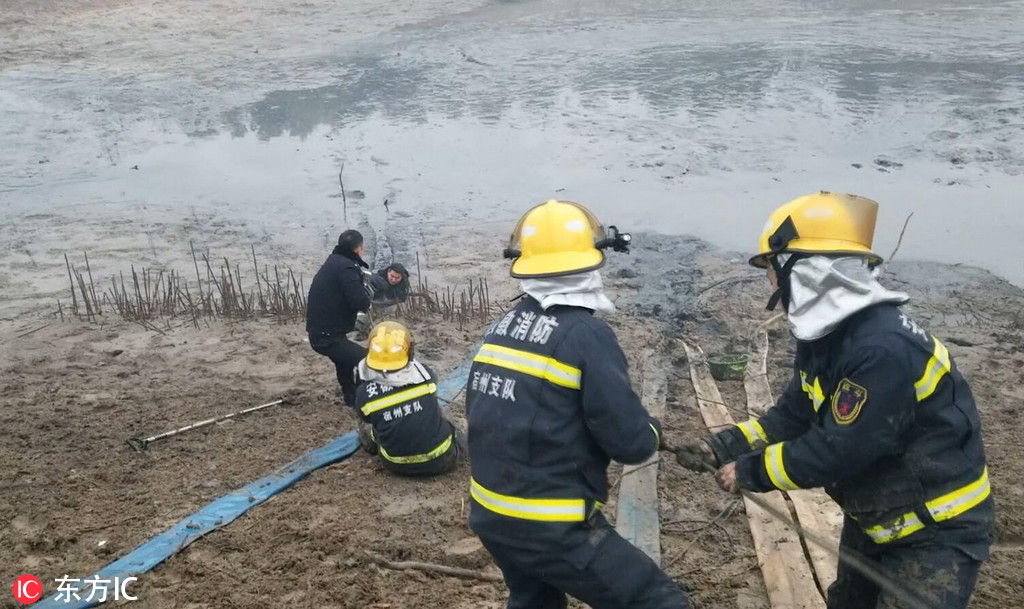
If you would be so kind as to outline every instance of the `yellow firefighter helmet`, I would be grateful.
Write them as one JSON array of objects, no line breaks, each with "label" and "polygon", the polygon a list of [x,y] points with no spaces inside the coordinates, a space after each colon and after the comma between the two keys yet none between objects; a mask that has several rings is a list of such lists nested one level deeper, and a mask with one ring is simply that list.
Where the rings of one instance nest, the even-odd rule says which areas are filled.
[{"label": "yellow firefighter helmet", "polygon": [[561,276],[585,272],[601,268],[605,262],[604,253],[596,246],[605,236],[604,228],[595,216],[585,207],[575,202],[550,200],[534,207],[525,213],[513,231],[505,256],[514,259],[511,269],[511,276],[518,278],[537,278]]},{"label": "yellow firefighter helmet", "polygon": [[390,321],[384,321],[374,326],[369,335],[368,350],[366,361],[367,367],[383,372],[392,372],[403,369],[409,364],[412,345],[411,336],[407,328],[398,322]]},{"label": "yellow firefighter helmet", "polygon": [[872,251],[872,245],[878,209],[878,203],[870,199],[849,194],[821,191],[791,201],[779,207],[771,214],[760,236],[758,254],[750,259],[750,265],[761,268],[768,268],[771,257],[783,253],[851,255],[865,257],[872,267],[882,263],[882,258]]}]

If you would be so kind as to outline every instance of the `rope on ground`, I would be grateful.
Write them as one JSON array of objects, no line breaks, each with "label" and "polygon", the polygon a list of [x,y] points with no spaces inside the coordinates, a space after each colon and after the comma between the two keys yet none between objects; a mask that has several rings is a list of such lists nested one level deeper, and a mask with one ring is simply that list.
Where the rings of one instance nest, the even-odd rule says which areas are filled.
[{"label": "rope on ground", "polygon": [[759,274],[756,275],[746,274],[744,275],[729,277],[723,279],[715,282],[705,287],[698,292],[694,300],[698,299],[705,293],[713,288],[724,284],[755,280],[760,278],[763,276]]},{"label": "rope on ground", "polygon": [[667,564],[662,569],[666,571],[677,562],[687,555],[688,552],[703,536],[706,532],[716,525],[732,516],[741,506],[741,501],[737,500],[727,505],[718,515],[698,532],[690,542],[683,548],[681,552],[677,555]]},{"label": "rope on ground", "polygon": [[504,582],[502,575],[472,570],[429,563],[409,561],[401,562],[391,561],[371,551],[364,551],[368,558],[374,563],[381,567],[393,570],[414,570],[433,573],[466,579],[473,579],[490,582]]}]

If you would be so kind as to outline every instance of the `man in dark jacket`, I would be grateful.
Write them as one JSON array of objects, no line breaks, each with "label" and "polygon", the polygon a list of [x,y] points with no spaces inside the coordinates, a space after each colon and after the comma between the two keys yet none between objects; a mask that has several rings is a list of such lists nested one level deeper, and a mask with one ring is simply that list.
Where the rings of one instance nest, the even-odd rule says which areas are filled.
[{"label": "man in dark jacket", "polygon": [[367,283],[373,288],[372,304],[375,308],[391,306],[405,301],[408,296],[410,287],[408,270],[400,263],[394,263],[367,277]]},{"label": "man in dark jacket", "polygon": [[472,470],[470,524],[502,571],[510,592],[507,609],[565,609],[567,593],[598,609],[682,609],[689,606],[683,591],[647,555],[620,536],[599,511],[608,496],[607,468],[611,459],[630,464],[643,462],[659,450],[661,427],[648,413],[631,387],[626,360],[612,329],[592,313],[615,309],[603,292],[598,268],[604,264],[604,255],[596,245],[626,249],[621,239],[607,239],[599,222],[582,205],[551,200],[528,211],[515,230],[505,256],[515,258],[511,271],[526,293],[517,306],[488,330],[472,366],[466,393],[470,461]]},{"label": "man in dark jacket", "polygon": [[312,280],[307,299],[307,319],[306,328],[311,346],[316,352],[329,358],[334,363],[343,398],[347,405],[355,406],[355,368],[366,353],[366,349],[349,340],[346,334],[354,329],[356,315],[370,307],[370,296],[364,284],[364,270],[370,267],[362,260],[363,248],[363,237],[357,230],[346,230],[340,236],[337,245]]},{"label": "man in dark jacket", "polygon": [[823,487],[843,509],[845,517],[841,541],[842,549],[870,557],[904,590],[902,595],[883,590],[842,559],[827,598],[828,609],[886,609],[907,606],[905,596],[917,597],[919,605],[941,609],[967,608],[981,563],[988,556],[993,526],[993,507],[978,412],[970,388],[943,343],[900,310],[908,295],[882,288],[872,269],[882,261],[871,249],[877,210],[876,202],[850,195],[821,192],[794,200],[772,213],[752,265],[765,268],[775,291],[768,308],[782,303],[797,343],[794,376],[774,408],[761,418],[749,420],[682,449],[679,462],[692,468],[719,467],[717,478],[723,489],[734,492],[744,489],[757,492]]},{"label": "man in dark jacket", "polygon": [[437,395],[437,380],[432,370],[416,360],[409,330],[398,322],[384,321],[370,331],[367,357],[358,363],[358,375],[361,382],[357,390],[355,409],[364,423],[360,430],[360,442],[369,453],[378,455],[384,467],[393,473],[409,476],[431,476],[451,471],[457,465],[461,441],[455,427],[443,414]]}]

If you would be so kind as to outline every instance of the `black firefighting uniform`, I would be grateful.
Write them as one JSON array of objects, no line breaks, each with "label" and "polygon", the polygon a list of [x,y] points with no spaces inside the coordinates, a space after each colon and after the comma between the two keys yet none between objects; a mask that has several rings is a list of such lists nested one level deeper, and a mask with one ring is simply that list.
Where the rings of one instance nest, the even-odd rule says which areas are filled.
[{"label": "black firefighting uniform", "polygon": [[395,387],[371,381],[361,383],[356,392],[356,410],[361,418],[372,425],[372,436],[377,445],[379,458],[386,469],[396,474],[412,476],[441,474],[451,470],[456,466],[459,450],[454,425],[444,417],[437,399],[436,377],[428,367],[429,378],[423,383]]},{"label": "black firefighting uniform", "polygon": [[608,498],[607,468],[611,459],[630,464],[642,462],[657,451],[661,425],[648,414],[631,387],[624,356],[610,327],[585,308],[556,306],[543,311],[536,300],[526,295],[511,312],[490,328],[472,366],[466,394],[472,478],[470,524],[501,569],[510,590],[508,609],[560,609],[567,606],[566,592],[597,609],[688,608],[684,593],[648,556],[617,534],[598,510]]},{"label": "black firefighting uniform", "polygon": [[[821,487],[845,510],[842,546],[875,559],[891,577],[926,596],[932,606],[951,609],[967,607],[980,562],[988,558],[994,515],[979,417],[970,388],[943,345],[893,304],[881,304],[858,312],[821,340],[798,343],[794,377],[774,408],[758,419],[752,419],[715,435],[712,443],[721,462],[735,460],[740,487],[760,492]],[[841,562],[836,582],[829,589],[828,608],[845,609],[903,606]]]}]

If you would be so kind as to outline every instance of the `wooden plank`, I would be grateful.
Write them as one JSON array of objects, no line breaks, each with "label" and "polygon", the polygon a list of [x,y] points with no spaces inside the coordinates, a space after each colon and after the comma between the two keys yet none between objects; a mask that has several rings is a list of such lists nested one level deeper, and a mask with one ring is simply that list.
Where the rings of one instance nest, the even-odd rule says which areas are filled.
[{"label": "wooden plank", "polygon": [[744,378],[744,384],[747,397],[747,411],[754,418],[762,416],[775,404],[771,393],[767,375],[767,365],[768,339],[767,332],[761,331],[755,337],[754,342],[756,350],[752,355],[748,365],[747,373]]},{"label": "wooden plank", "polygon": [[[824,602],[807,561],[800,538],[793,529],[773,517],[757,505],[745,498],[744,503],[758,561],[765,583],[771,605],[775,609],[822,609]],[[713,431],[721,430],[734,423],[711,375],[705,356],[698,346],[691,346],[684,341],[683,345],[686,352],[692,381],[697,395],[698,405],[707,427]],[[759,494],[773,508],[784,513],[789,511],[784,498],[780,492]]]},{"label": "wooden plank", "polygon": [[[622,475],[617,507],[616,530],[626,539],[645,552],[659,565],[661,560],[659,504],[657,477],[659,453],[657,452],[642,464],[624,466]],[[667,360],[649,352],[644,355],[641,395],[643,402],[652,416],[660,418],[664,415],[668,373]]]},{"label": "wooden plank", "polygon": [[[810,533],[826,539],[834,539],[837,547],[843,521],[842,510],[820,489],[810,489],[787,493],[796,513],[799,525]],[[752,416],[761,416],[768,408],[762,408],[766,403],[769,407],[774,404],[766,372],[768,345],[767,332],[761,331],[754,340],[757,348],[750,362],[749,371],[744,381],[748,402],[748,410]],[[806,542],[807,551],[822,592],[826,593],[829,585],[834,581],[837,568],[837,558],[814,543]]]},{"label": "wooden plank", "polygon": [[[826,539],[832,539],[836,542],[833,547],[838,548],[843,524],[843,514],[838,505],[821,489],[792,491],[788,493],[794,507],[799,525],[809,532]],[[838,565],[838,558],[815,543],[807,542],[807,547],[810,558],[822,590],[826,591],[835,579]]]}]

